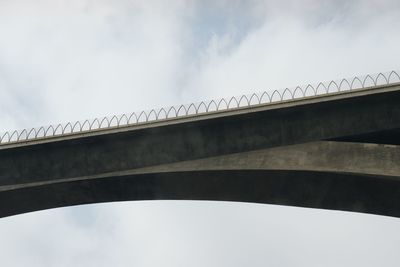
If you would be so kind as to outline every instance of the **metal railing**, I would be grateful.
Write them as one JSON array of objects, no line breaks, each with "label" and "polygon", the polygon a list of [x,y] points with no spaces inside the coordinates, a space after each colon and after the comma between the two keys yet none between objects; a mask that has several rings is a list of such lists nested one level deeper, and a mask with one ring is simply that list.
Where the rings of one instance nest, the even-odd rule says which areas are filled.
[{"label": "metal railing", "polygon": [[110,116],[88,120],[78,121],[39,127],[35,128],[10,131],[4,133],[0,133],[0,145],[46,138],[100,130],[109,128],[124,127],[137,124],[149,123],[174,118],[179,118],[185,116],[193,116],[206,113],[254,106],[257,105],[275,103],[285,101],[296,100],[334,93],[343,93],[375,86],[394,84],[400,82],[400,77],[399,72],[391,71],[390,72],[338,80],[337,81],[323,82],[314,85],[310,84],[302,87],[287,88],[280,90],[276,90],[271,93],[267,91],[245,95],[208,101],[203,101],[199,103],[192,103],[187,105],[173,106],[167,108],[153,109],[149,111],[131,112],[133,113]]}]

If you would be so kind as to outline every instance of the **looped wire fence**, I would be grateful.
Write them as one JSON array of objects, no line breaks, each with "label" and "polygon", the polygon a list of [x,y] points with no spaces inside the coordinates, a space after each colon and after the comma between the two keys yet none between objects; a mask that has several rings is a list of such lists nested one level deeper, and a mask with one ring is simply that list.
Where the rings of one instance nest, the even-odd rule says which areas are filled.
[{"label": "looped wire fence", "polygon": [[58,124],[36,128],[11,131],[0,133],[0,145],[9,143],[22,142],[49,137],[80,133],[109,128],[124,127],[137,124],[147,123],[186,116],[191,116],[211,112],[227,110],[253,106],[257,105],[274,103],[291,100],[296,100],[314,96],[325,95],[333,93],[346,92],[370,87],[400,83],[400,76],[398,71],[391,71],[389,72],[362,76],[315,84],[310,84],[301,87],[287,88],[270,92],[265,91],[248,95],[236,96],[229,98],[225,98],[197,103],[192,103],[188,105],[172,106],[167,108],[155,109],[148,111],[134,112],[127,114],[109,116],[87,120]]}]

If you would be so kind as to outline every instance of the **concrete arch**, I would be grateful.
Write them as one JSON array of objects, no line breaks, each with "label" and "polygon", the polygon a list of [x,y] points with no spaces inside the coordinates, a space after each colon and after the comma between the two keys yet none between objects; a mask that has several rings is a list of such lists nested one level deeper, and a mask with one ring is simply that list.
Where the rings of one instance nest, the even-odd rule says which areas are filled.
[{"label": "concrete arch", "polygon": [[240,108],[171,119],[140,125],[98,130],[79,134],[74,133],[24,142],[10,143],[0,146],[0,217],[49,208],[110,201],[163,199],[192,199],[241,201],[355,211],[400,217],[399,191],[400,183],[399,156],[400,110],[400,85],[391,85],[350,92],[345,94],[340,93],[294,101]]},{"label": "concrete arch", "polygon": [[[244,152],[193,160],[184,161],[93,175],[0,186],[0,217],[44,209],[91,203],[133,200],[149,200],[172,199],[233,201],[264,203],[361,212],[400,217],[400,206],[393,199],[400,197],[400,146],[324,141]],[[8,202],[12,205],[3,205]]]},{"label": "concrete arch", "polygon": [[400,217],[400,207],[393,199],[397,199],[400,195],[400,182],[384,177],[334,173],[301,171],[255,170],[237,170],[235,171],[211,171],[166,173],[156,173],[116,176],[86,180],[78,180],[66,182],[45,184],[5,191],[0,194],[0,203],[9,203],[1,206],[1,217],[39,210],[60,207],[92,203],[137,200],[200,200],[233,201],[274,204],[369,213],[391,216]]}]

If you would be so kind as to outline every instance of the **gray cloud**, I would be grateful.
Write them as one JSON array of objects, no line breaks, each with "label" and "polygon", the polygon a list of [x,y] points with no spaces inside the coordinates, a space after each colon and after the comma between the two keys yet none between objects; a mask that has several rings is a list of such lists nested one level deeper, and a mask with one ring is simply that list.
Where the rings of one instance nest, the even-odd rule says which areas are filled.
[{"label": "gray cloud", "polygon": [[[397,1],[207,1],[74,1],[6,1],[0,1],[0,131],[125,112],[283,87],[399,68],[400,52],[400,6]],[[51,210],[0,219],[0,257],[4,266],[161,266],[339,266],[395,266],[399,265],[400,223],[395,218],[339,212],[238,203],[156,201],[151,202],[115,203]]]},{"label": "gray cloud", "polygon": [[[7,242],[0,242],[0,250],[4,255],[2,259],[6,266],[24,266],[28,264],[32,266],[85,266],[89,265],[104,266],[129,266],[135,264],[141,266],[154,266],[162,264],[168,266],[242,266],[248,264],[255,266],[271,265],[276,266],[375,266],[384,260],[386,266],[397,266],[399,260],[397,250],[400,240],[398,219],[386,217],[330,211],[240,203],[158,201],[117,204],[109,204],[45,211],[2,219],[0,223],[0,235],[7,238]],[[85,216],[90,216],[90,223],[81,223]]]},{"label": "gray cloud", "polygon": [[[210,38],[209,44],[202,57],[200,67],[194,67],[186,91],[188,95],[207,96],[217,95],[224,96],[228,90],[232,94],[239,94],[245,92],[261,91],[312,82],[322,81],[365,73],[372,73],[390,70],[397,67],[396,59],[400,58],[400,53],[397,48],[400,42],[397,32],[400,21],[398,20],[400,9],[383,9],[384,2],[369,4],[356,3],[351,5],[345,4],[331,8],[333,1],[328,4],[319,4],[315,1],[308,1],[309,5],[277,5],[272,8],[267,7],[264,23],[260,26],[250,29],[245,37],[239,43],[228,33],[220,35],[215,35]],[[330,10],[329,19],[324,22],[321,17]],[[376,10],[381,10],[377,15]]]}]

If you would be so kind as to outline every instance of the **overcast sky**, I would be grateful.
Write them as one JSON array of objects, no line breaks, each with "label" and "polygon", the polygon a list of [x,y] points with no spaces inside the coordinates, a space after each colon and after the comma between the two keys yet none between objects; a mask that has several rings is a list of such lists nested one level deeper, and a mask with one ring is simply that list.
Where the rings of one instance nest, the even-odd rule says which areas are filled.
[{"label": "overcast sky", "polygon": [[[0,0],[0,132],[9,130],[134,111],[298,85],[364,74],[400,69],[400,2],[396,0],[344,1],[140,1],[118,0]],[[43,211],[0,219],[0,266],[224,266],[342,266],[400,266],[400,222],[397,218],[332,211],[240,203],[173,201],[155,201],[100,204]]]}]

